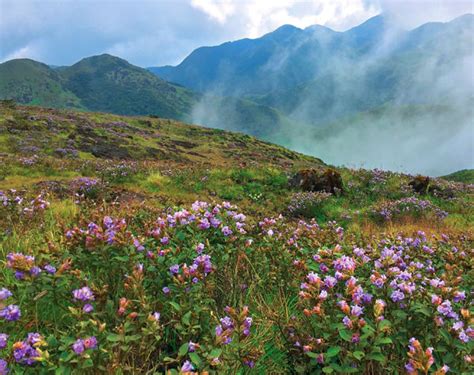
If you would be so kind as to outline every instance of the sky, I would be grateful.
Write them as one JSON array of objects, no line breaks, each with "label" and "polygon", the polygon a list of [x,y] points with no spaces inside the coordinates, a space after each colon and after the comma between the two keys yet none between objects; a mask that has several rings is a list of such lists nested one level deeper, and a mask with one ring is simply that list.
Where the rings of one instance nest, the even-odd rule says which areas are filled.
[{"label": "sky", "polygon": [[469,0],[315,0],[95,0],[0,0],[0,63],[15,58],[30,58],[53,65],[70,65],[87,56],[108,53],[121,57],[136,65],[145,67],[178,64],[197,47],[216,44],[248,37],[255,38],[272,31],[285,23],[302,28],[316,24],[323,25],[341,31],[351,28],[380,13],[388,14],[404,28],[412,28],[430,21],[447,21],[466,13],[474,13],[474,1]]}]

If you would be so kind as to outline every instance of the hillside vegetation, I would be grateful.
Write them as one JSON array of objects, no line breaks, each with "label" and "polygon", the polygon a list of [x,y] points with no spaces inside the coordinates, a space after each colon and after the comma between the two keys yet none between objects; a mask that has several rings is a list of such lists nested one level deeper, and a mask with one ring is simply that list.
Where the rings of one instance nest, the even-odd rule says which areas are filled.
[{"label": "hillside vegetation", "polygon": [[[27,374],[98,374],[115,373],[172,374],[196,372],[214,374],[294,374],[322,373],[399,374],[405,372],[471,374],[474,369],[473,291],[474,286],[473,253],[474,190],[472,185],[378,170],[328,168],[322,161],[240,134],[198,127],[155,117],[133,117],[21,106],[5,100],[0,107],[0,264],[0,371]],[[322,173],[341,181],[332,191],[305,191],[291,178],[298,171],[303,175]]]}]

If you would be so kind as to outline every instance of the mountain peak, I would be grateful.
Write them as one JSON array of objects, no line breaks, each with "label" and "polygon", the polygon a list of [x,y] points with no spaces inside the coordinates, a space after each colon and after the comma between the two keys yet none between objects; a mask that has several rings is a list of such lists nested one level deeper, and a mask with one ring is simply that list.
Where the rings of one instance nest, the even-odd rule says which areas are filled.
[{"label": "mountain peak", "polygon": [[82,59],[74,65],[79,66],[109,66],[113,65],[124,66],[129,66],[130,64],[125,60],[121,58],[105,53],[104,54],[96,55],[88,57]]},{"label": "mountain peak", "polygon": [[303,30],[295,26],[288,24],[286,24],[281,26],[273,31],[264,35],[262,38],[276,37],[280,39],[281,38],[291,37],[297,33],[302,31]]}]

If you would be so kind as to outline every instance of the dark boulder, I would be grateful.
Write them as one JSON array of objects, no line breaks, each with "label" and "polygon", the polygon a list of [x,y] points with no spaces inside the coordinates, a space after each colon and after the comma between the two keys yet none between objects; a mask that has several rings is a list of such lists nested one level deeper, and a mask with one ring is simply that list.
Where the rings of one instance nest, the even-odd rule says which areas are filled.
[{"label": "dark boulder", "polygon": [[431,181],[429,177],[419,175],[415,177],[407,184],[413,189],[413,191],[419,194],[424,194],[428,193],[430,187],[430,183]]},{"label": "dark boulder", "polygon": [[343,192],[343,184],[341,174],[333,169],[329,168],[324,170],[308,169],[301,170],[294,175],[289,182],[291,188],[299,188],[304,191],[317,192],[325,192],[335,194]]}]

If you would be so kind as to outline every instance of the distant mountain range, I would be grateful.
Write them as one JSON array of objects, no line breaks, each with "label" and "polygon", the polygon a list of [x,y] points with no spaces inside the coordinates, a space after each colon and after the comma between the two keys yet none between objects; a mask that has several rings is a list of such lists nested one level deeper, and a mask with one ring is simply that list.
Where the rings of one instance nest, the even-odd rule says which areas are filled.
[{"label": "distant mountain range", "polygon": [[472,134],[474,99],[474,15],[468,14],[446,23],[428,23],[410,31],[400,29],[385,16],[377,16],[345,32],[339,32],[317,25],[302,29],[287,24],[258,39],[244,39],[212,47],[202,47],[195,50],[177,66],[154,67],[143,69],[116,57],[103,55],[86,58],[69,67],[52,67],[27,59],[11,60],[0,65],[0,98],[10,98],[24,104],[138,115],[153,115],[251,134],[322,158],[329,162],[416,171],[432,174],[444,174],[456,169],[471,168],[474,163]]},{"label": "distant mountain range", "polygon": [[313,124],[329,121],[350,114],[368,110],[390,102],[397,104],[440,104],[441,100],[449,99],[454,94],[473,95],[472,86],[460,85],[458,80],[448,80],[441,85],[433,86],[437,78],[458,74],[468,73],[469,66],[466,60],[473,57],[474,15],[468,14],[447,23],[429,23],[410,31],[401,30],[383,16],[377,16],[345,32],[337,32],[323,26],[314,26],[302,29],[286,25],[258,39],[246,39],[225,43],[219,46],[199,48],[192,52],[182,63],[175,67],[168,66],[148,69],[163,78],[201,92],[249,98],[259,103],[276,108],[293,120]]}]

